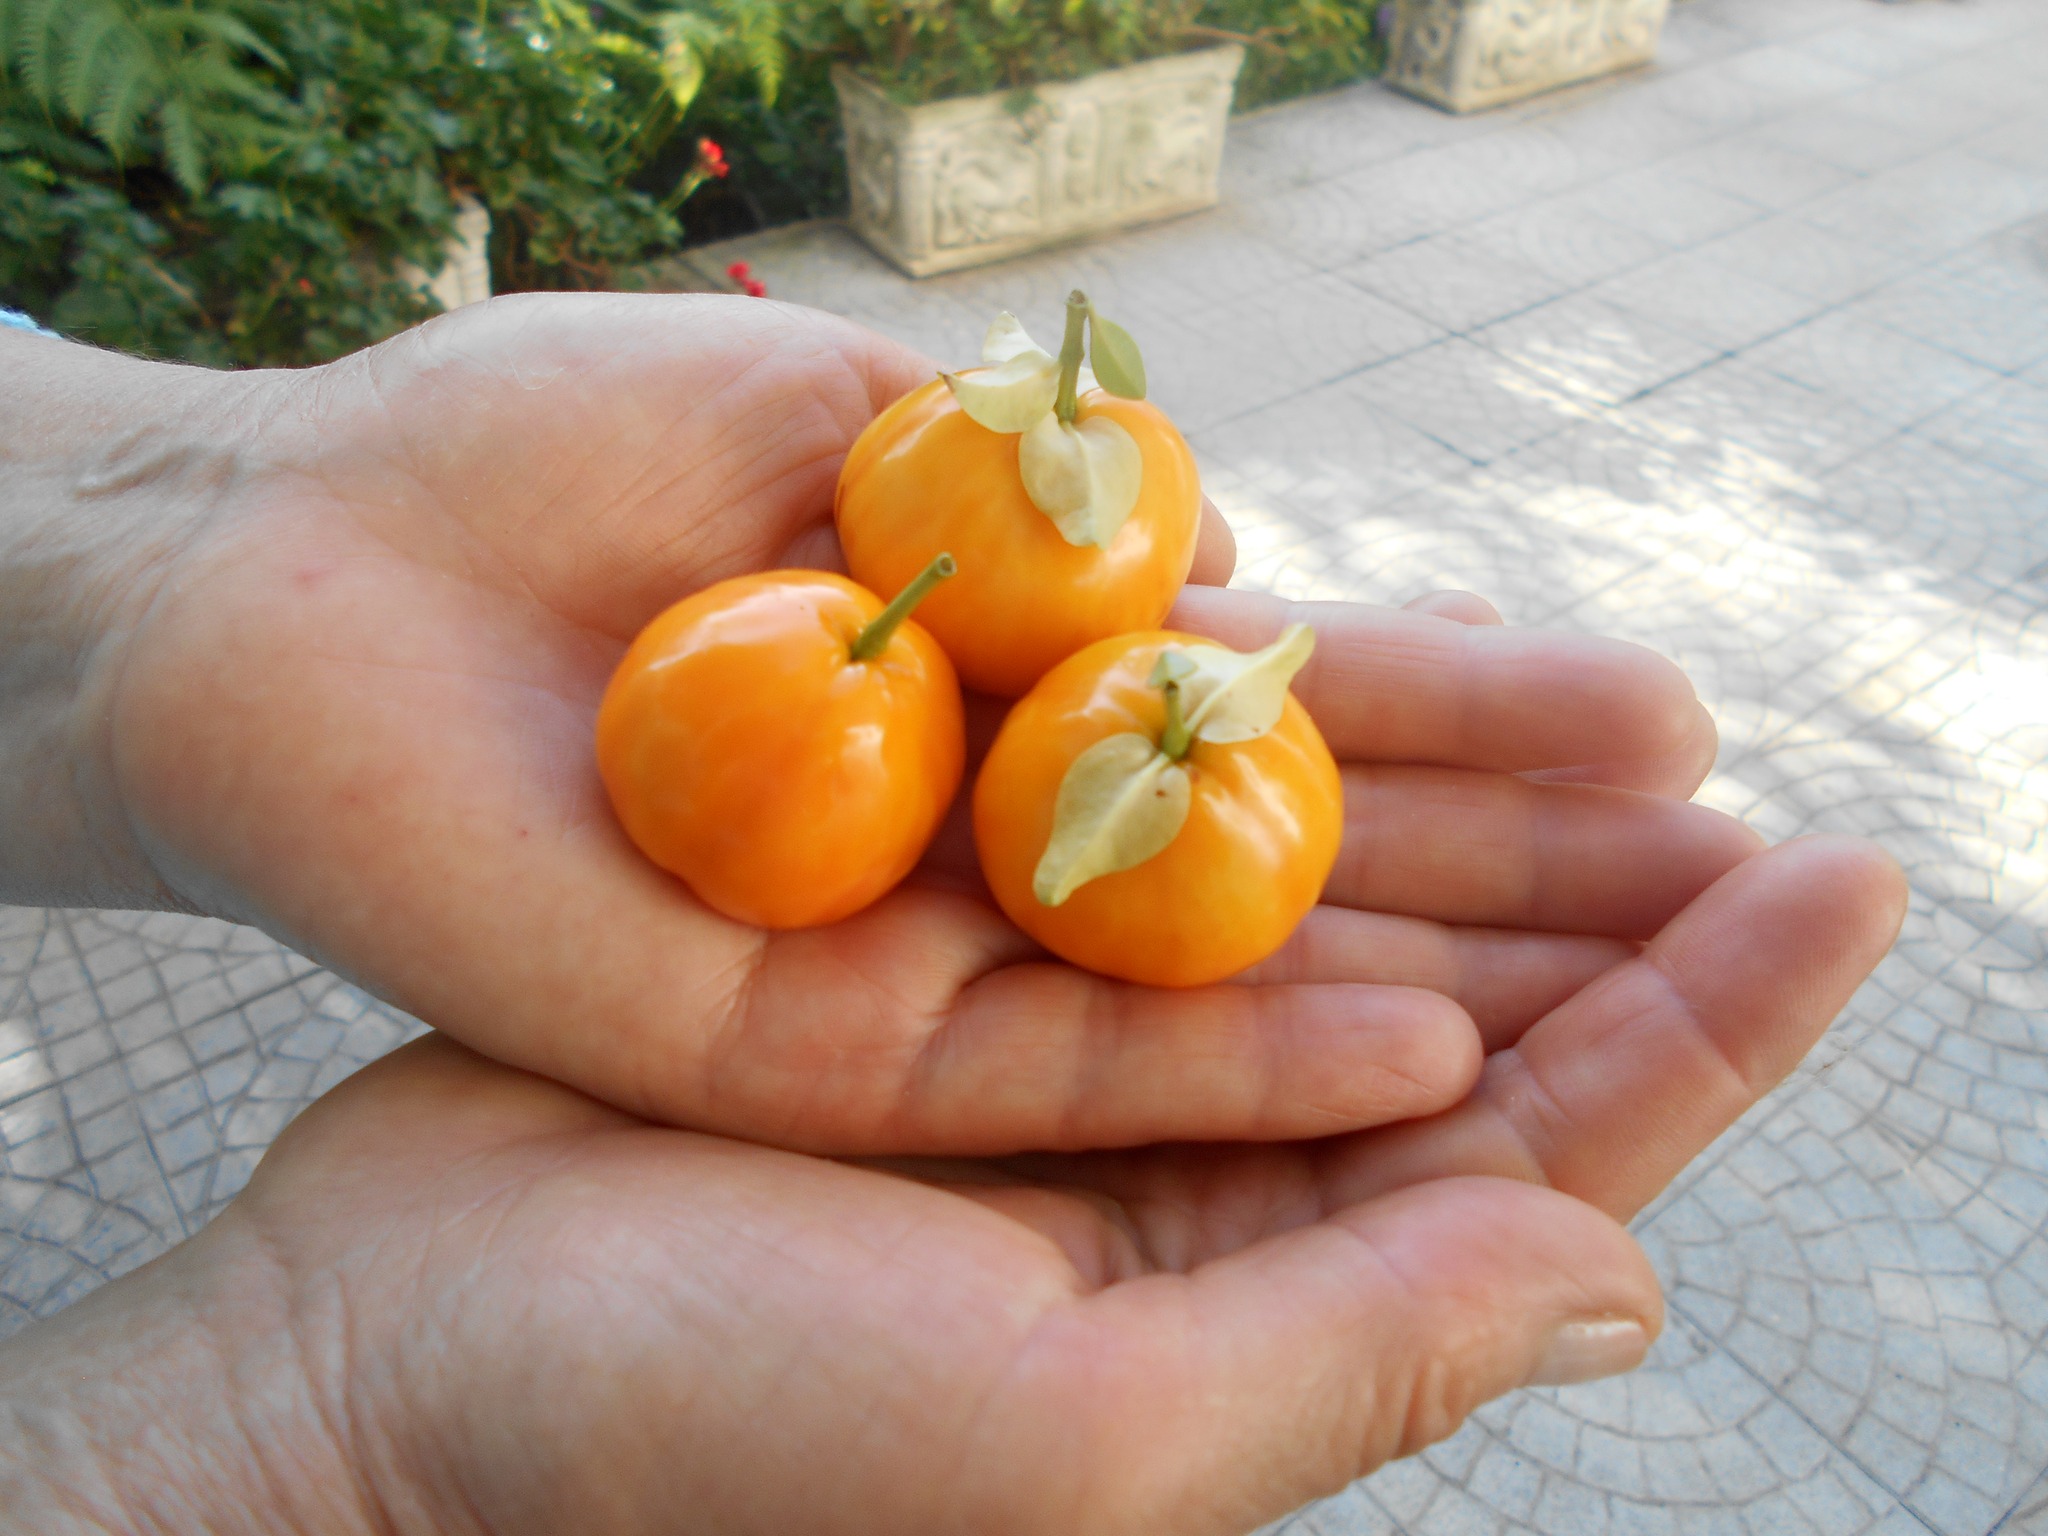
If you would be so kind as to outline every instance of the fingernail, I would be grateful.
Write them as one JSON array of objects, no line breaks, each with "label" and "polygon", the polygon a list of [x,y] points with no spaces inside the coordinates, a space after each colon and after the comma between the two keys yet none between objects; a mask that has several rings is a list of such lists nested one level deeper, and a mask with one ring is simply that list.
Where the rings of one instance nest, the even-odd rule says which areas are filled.
[{"label": "fingernail", "polygon": [[1555,1330],[1528,1386],[1557,1386],[1594,1380],[1627,1372],[1641,1363],[1650,1345],[1644,1326],[1632,1318],[1610,1318],[1570,1322]]}]

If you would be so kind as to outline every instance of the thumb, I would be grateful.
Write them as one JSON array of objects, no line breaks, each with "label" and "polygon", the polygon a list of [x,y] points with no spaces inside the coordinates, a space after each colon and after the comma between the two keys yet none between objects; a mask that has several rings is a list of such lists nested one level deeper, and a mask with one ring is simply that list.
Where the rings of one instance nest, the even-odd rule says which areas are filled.
[{"label": "thumb", "polygon": [[1453,1433],[1475,1407],[1518,1386],[1563,1384],[1633,1370],[1662,1326],[1662,1296],[1646,1257],[1620,1225],[1592,1207],[1554,1191],[1506,1180],[1461,1177],[1409,1188],[1207,1264],[1188,1275],[1154,1275],[1106,1288],[1038,1337],[1059,1362],[1035,1379],[1078,1388],[1048,1419],[1066,1423],[1104,1530],[1236,1536]]}]

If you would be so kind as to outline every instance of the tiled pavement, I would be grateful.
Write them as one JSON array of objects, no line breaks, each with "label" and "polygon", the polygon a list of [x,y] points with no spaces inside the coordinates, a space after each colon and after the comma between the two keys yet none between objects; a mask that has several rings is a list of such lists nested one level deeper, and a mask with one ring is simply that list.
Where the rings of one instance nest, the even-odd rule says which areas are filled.
[{"label": "tiled pavement", "polygon": [[[1059,295],[1079,283],[1145,342],[1158,398],[1185,426],[1242,543],[1242,581],[1296,594],[1397,602],[1437,586],[1485,591],[1511,619],[1635,637],[1684,663],[1721,721],[1725,750],[1704,796],[1775,837],[1832,828],[1879,838],[1910,870],[1915,894],[1904,940],[1797,1078],[1720,1142],[1636,1226],[1669,1284],[1672,1324],[1646,1369],[1623,1381],[1504,1399],[1452,1440],[1288,1521],[1288,1535],[1512,1533],[2048,1534],[2048,83],[2048,0],[1694,0],[1675,9],[1656,69],[1468,120],[1366,86],[1238,122],[1219,210],[1117,240],[910,285],[829,226],[764,235],[710,256],[746,256],[778,295],[835,309],[962,362],[999,306],[1055,333]],[[0,912],[0,1330],[53,1309],[207,1219],[295,1107],[414,1026],[250,932],[170,917]]]}]

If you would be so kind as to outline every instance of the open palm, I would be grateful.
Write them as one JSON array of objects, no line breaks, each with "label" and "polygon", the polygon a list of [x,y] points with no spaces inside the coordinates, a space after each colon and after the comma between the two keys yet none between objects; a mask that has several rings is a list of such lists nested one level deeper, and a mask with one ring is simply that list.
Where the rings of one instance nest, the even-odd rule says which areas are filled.
[{"label": "open palm", "polygon": [[[1286,951],[1237,984],[1172,994],[1114,984],[1047,961],[985,899],[957,816],[914,879],[867,912],[833,928],[772,935],[723,919],[637,855],[609,815],[592,762],[591,722],[608,673],[636,629],[668,603],[717,579],[776,565],[834,563],[829,504],[841,456],[878,409],[929,373],[925,360],[829,316],[748,300],[553,295],[480,305],[334,366],[251,385],[246,462],[136,629],[112,713],[113,751],[126,814],[165,884],[191,905],[261,924],[480,1050],[651,1118],[824,1152],[957,1154],[1327,1135],[1447,1108],[1478,1081],[1482,1058],[1600,979],[1760,844],[1733,820],[1684,802],[1712,761],[1713,733],[1681,674],[1645,651],[1609,641],[1506,629],[1454,601],[1443,614],[1315,606],[1319,653],[1296,687],[1345,766],[1347,840],[1324,901]],[[1274,599],[1191,587],[1171,622],[1245,647],[1268,639],[1291,614]],[[1210,538],[1197,575],[1228,576],[1227,539]]]},{"label": "open palm", "polygon": [[[0,1348],[0,1404],[32,1405],[19,1473],[48,1456],[70,1518],[176,1529],[535,1533],[752,1532],[1234,1535],[1451,1432],[1474,1406],[1519,1384],[1606,1375],[1636,1363],[1662,1317],[1654,1275],[1617,1220],[1632,1213],[1805,1050],[1888,943],[1900,913],[1897,873],[1863,844],[1814,838],[1760,855],[1717,881],[1644,950],[1496,1053],[1480,1094],[1431,1121],[1285,1146],[1208,1145],[998,1161],[928,1160],[857,1166],[649,1124],[435,1038],[414,1044],[344,1084],[285,1133],[227,1215],[180,1250]],[[41,1505],[0,1454],[0,1477],[28,1528],[70,1530]],[[110,1508],[76,1462],[81,1441],[105,1459]]]}]

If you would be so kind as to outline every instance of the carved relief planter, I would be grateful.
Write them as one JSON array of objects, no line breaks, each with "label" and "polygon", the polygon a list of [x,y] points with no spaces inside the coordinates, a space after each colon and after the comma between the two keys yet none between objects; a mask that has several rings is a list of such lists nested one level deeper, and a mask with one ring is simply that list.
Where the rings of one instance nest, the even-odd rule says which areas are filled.
[{"label": "carved relief planter", "polygon": [[1070,82],[905,107],[850,68],[833,71],[846,137],[853,229],[878,252],[913,277],[975,265],[1068,239],[1199,209],[1216,203],[1221,147],[1243,48],[1230,45],[1153,60]]},{"label": "carved relief planter", "polygon": [[1460,113],[1490,107],[1615,70],[1648,62],[1653,57],[1669,0],[1398,0],[1385,78],[1392,86]]}]

